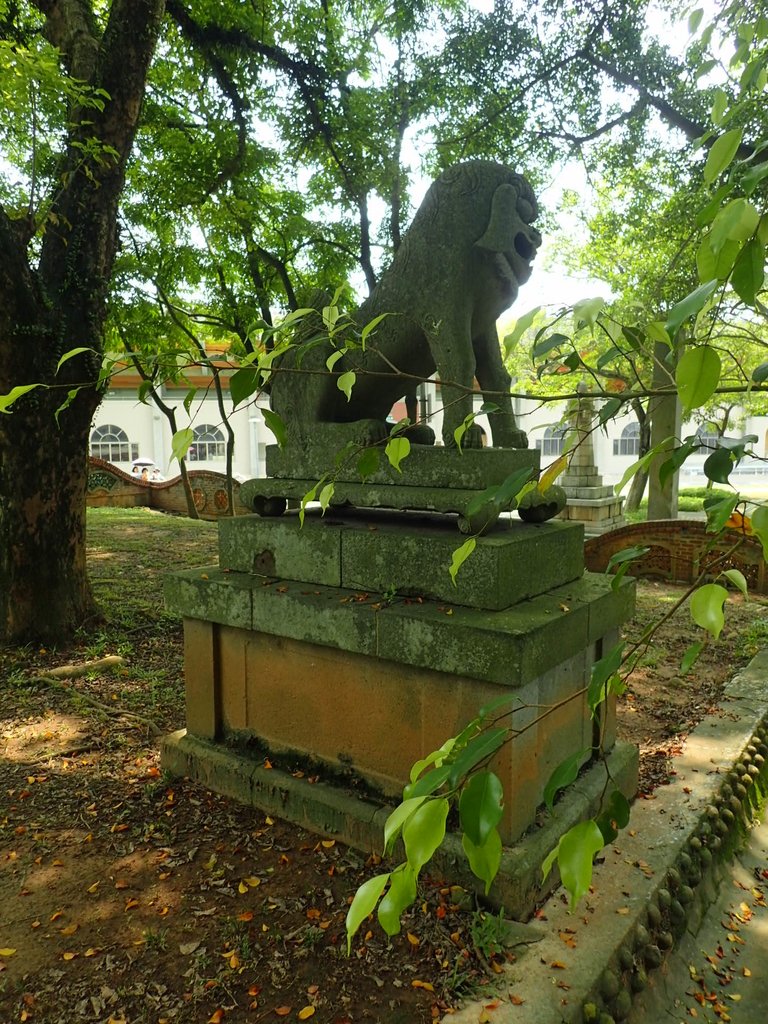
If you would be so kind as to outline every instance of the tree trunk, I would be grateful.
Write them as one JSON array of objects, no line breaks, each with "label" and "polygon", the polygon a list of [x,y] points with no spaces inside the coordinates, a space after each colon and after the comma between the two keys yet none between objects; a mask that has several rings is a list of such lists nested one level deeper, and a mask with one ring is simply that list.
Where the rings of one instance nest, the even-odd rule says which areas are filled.
[{"label": "tree trunk", "polygon": [[[100,16],[107,15],[103,32],[88,0],[32,0],[46,18],[44,32],[70,76],[104,92],[104,109],[72,110],[60,162],[38,216],[45,229],[35,247],[27,220],[13,219],[0,205],[0,396],[11,394],[17,386],[38,385],[0,415],[0,641],[64,640],[94,614],[94,602],[86,576],[85,547],[88,436],[92,417],[100,401],[99,379],[107,296],[116,251],[118,204],[139,117],[148,68],[158,37],[165,0],[112,0],[107,10],[100,4]],[[77,347],[89,349],[60,365],[60,358]],[[82,155],[92,144],[97,147],[96,157]]]},{"label": "tree trunk", "polygon": [[4,418],[2,454],[0,461],[0,621],[6,641],[21,642],[37,639],[52,643],[70,637],[76,628],[95,616],[96,608],[86,574],[86,529],[87,449],[90,420],[98,402],[95,391],[91,391],[91,401],[81,400],[78,409],[63,413],[59,429],[53,416],[61,397],[39,389],[18,401],[12,413]]}]

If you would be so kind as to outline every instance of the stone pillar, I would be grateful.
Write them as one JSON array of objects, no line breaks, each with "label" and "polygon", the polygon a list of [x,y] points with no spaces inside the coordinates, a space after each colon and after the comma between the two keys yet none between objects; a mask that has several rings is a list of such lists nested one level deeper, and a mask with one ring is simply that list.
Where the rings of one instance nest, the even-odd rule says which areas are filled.
[{"label": "stone pillar", "polygon": [[585,536],[596,536],[625,524],[622,510],[623,498],[615,495],[611,486],[604,485],[595,460],[592,432],[594,425],[595,413],[593,400],[581,396],[574,404],[570,417],[572,428],[577,434],[575,446],[571,456],[568,469],[558,482],[565,490],[568,500],[566,508],[559,517],[584,524]]}]

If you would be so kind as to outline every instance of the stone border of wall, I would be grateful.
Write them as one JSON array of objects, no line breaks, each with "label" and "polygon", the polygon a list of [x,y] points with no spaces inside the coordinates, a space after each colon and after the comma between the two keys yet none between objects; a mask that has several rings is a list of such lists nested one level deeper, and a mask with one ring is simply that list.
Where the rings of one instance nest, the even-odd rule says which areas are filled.
[{"label": "stone border of wall", "polygon": [[[650,547],[648,554],[632,563],[631,574],[638,577],[657,578],[680,582],[692,582],[707,564],[727,551],[741,536],[735,529],[717,540],[706,529],[706,523],[692,520],[653,520],[629,525],[586,541],[584,549],[586,567],[593,572],[604,572],[612,555],[628,547],[637,546]],[[768,594],[768,570],[760,542],[754,537],[743,536],[741,547],[722,568],[739,568],[745,576],[749,590],[756,593]]]},{"label": "stone border of wall", "polygon": [[[595,868],[592,890],[572,915],[560,894],[553,895],[542,908],[536,925],[544,928],[542,937],[506,969],[501,981],[525,1008],[525,1024],[614,1024],[630,1017],[636,996],[651,985],[685,932],[697,930],[707,908],[716,898],[724,866],[743,842],[750,823],[764,806],[768,785],[768,655],[766,648],[729,684],[719,711],[705,718],[687,740],[683,754],[674,761],[674,782],[655,791],[654,799],[636,801],[628,828],[607,849]],[[444,1024],[475,1024],[483,1004],[475,1001],[444,1020]],[[520,1009],[505,1002],[494,1011],[493,1024],[521,1024]],[[555,986],[558,979],[568,985],[566,990]],[[562,940],[572,936],[573,948]]]},{"label": "stone border of wall", "polygon": [[[168,481],[154,482],[145,482],[101,459],[89,457],[89,472],[87,496],[87,504],[92,507],[147,507],[160,511],[188,516],[187,501],[180,475]],[[199,518],[206,520],[215,520],[231,515],[227,490],[227,478],[225,474],[204,470],[190,470],[188,474]],[[240,483],[234,480],[235,515],[249,514],[253,511],[240,500]]]}]

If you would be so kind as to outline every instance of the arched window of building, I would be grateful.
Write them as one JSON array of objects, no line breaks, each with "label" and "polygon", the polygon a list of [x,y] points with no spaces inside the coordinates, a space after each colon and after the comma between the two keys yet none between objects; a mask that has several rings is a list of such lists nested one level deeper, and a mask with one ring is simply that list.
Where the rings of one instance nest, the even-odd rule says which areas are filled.
[{"label": "arched window of building", "polygon": [[90,452],[91,456],[115,463],[129,462],[138,457],[138,444],[130,442],[128,436],[125,431],[114,425],[104,425],[95,428],[92,432],[90,440]]},{"label": "arched window of building", "polygon": [[547,427],[544,432],[543,438],[536,441],[536,447],[541,453],[542,457],[550,457],[562,455],[563,450],[564,438],[567,431],[566,427]]},{"label": "arched window of building", "polygon": [[188,458],[192,461],[212,461],[224,459],[226,446],[224,435],[220,429],[214,425],[204,424],[193,428],[194,440],[189,449]]},{"label": "arched window of building", "polygon": [[699,426],[696,432],[696,437],[699,444],[704,448],[713,450],[717,448],[719,435],[718,431],[714,425],[710,423],[704,423]]},{"label": "arched window of building", "polygon": [[637,457],[640,453],[640,425],[636,420],[624,426],[620,438],[613,441],[613,455]]}]

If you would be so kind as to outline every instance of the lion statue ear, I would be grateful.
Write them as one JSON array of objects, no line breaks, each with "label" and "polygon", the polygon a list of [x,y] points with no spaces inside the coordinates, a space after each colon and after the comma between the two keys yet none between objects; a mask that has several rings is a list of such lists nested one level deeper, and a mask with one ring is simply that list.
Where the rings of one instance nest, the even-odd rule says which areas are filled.
[{"label": "lion statue ear", "polygon": [[498,253],[506,251],[510,247],[512,226],[520,219],[517,210],[518,190],[513,184],[505,183],[497,187],[492,197],[490,217],[485,233],[476,243],[477,246]]}]

